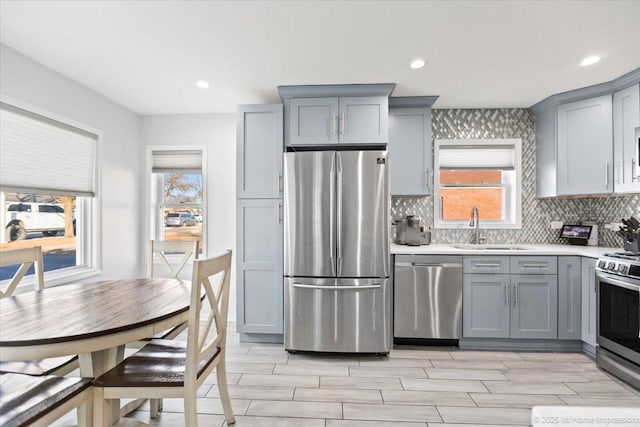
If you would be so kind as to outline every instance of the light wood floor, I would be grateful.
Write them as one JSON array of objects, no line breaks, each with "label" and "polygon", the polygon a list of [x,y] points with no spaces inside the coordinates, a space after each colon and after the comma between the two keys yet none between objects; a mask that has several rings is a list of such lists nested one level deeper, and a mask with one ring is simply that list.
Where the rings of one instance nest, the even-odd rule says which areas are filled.
[{"label": "light wood floor", "polygon": [[[287,354],[280,345],[239,343],[237,333],[228,336],[227,369],[233,408],[239,426],[371,427],[395,425],[400,427],[453,425],[530,425],[530,407],[538,405],[605,406],[640,407],[640,392],[630,387],[597,368],[592,360],[582,354],[495,352],[419,349],[394,349],[388,357],[372,356],[346,356]],[[225,426],[214,374],[199,391],[198,408],[201,426]],[[163,412],[158,419],[150,419],[147,405],[130,415],[155,427],[183,427],[182,400],[165,399]],[[55,426],[73,421],[74,414],[70,414]]]}]

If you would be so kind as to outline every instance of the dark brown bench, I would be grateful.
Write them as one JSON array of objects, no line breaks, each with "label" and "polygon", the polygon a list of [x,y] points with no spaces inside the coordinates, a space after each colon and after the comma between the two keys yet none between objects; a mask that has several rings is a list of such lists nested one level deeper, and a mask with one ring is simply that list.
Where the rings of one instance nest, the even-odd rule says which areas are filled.
[{"label": "dark brown bench", "polygon": [[[0,375],[0,426],[7,427],[36,426],[46,426],[71,410],[88,402],[90,410],[92,401],[91,388],[91,379],[70,377],[42,376],[37,377],[21,374],[9,374]],[[87,421],[91,421],[91,411],[86,409],[82,413]]]}]

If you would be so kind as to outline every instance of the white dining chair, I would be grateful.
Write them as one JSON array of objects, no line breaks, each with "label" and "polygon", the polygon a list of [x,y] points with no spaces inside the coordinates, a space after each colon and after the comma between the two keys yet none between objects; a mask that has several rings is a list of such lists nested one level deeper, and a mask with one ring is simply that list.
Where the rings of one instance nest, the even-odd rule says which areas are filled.
[{"label": "white dining chair", "polygon": [[0,298],[12,296],[18,285],[22,280],[29,269],[33,266],[34,270],[35,284],[35,288],[39,290],[44,289],[44,283],[43,262],[42,251],[40,245],[35,247],[11,250],[0,251],[0,266],[3,267],[15,265],[19,265],[18,269],[11,279],[8,286],[4,290],[0,289]]},{"label": "white dining chair", "polygon": [[[35,247],[19,249],[0,251],[0,267],[19,265],[18,269],[9,282],[9,284],[4,290],[0,290],[0,298],[11,297],[29,269],[33,266],[34,270],[35,284],[35,290],[44,290],[44,271],[42,250],[40,246]],[[57,375],[65,375],[78,368],[78,359],[77,355],[66,356],[37,360],[5,362],[0,362],[0,374],[9,373],[20,373],[34,376]],[[9,327],[6,325],[1,325],[1,327]]]},{"label": "white dining chair", "polygon": [[[149,255],[147,262],[147,277],[171,278],[185,281],[184,276],[189,277],[185,271],[189,264],[199,257],[199,241],[182,241],[150,240]],[[128,348],[140,348],[152,339],[174,339],[187,328],[186,322],[169,330],[161,332],[144,340],[130,344]],[[163,405],[161,399],[150,399],[150,410],[152,418],[156,418]]]},{"label": "white dining chair", "polygon": [[44,376],[36,377],[20,374],[5,374],[0,377],[0,425],[4,427],[20,427],[24,426],[37,427],[45,427],[66,414],[74,408],[78,408],[78,419],[81,424],[89,426],[92,424],[92,398],[91,379],[72,377]]},{"label": "white dining chair", "polygon": [[[183,398],[186,427],[197,427],[197,391],[210,373],[215,369],[217,374],[217,383],[227,424],[235,423],[227,386],[225,362],[225,355],[230,278],[232,251],[227,252],[214,258],[194,261],[191,287],[190,306],[188,316],[187,341],[165,340],[154,340],[110,370],[94,380],[94,425],[99,426],[107,424],[109,417],[108,399],[133,398]],[[208,316],[202,320],[201,315],[204,307],[211,310]]]}]

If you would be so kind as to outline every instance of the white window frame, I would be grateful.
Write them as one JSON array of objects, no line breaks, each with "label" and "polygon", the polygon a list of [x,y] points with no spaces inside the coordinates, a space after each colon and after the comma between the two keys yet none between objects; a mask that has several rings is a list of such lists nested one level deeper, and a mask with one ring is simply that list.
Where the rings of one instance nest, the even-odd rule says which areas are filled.
[{"label": "white window frame", "polygon": [[522,229],[522,139],[479,139],[447,140],[441,139],[434,141],[434,229],[470,229],[469,220],[451,221],[443,221],[441,217],[441,200],[440,191],[441,187],[440,178],[440,150],[442,146],[454,146],[478,148],[485,146],[514,146],[514,155],[515,183],[502,181],[505,191],[503,194],[504,199],[514,196],[510,199],[511,203],[506,208],[514,210],[514,218],[513,222],[490,220],[483,220],[481,211],[480,213],[480,229]]},{"label": "white window frame", "polygon": [[[101,275],[101,251],[99,243],[101,239],[101,199],[100,194],[102,187],[101,172],[101,165],[103,142],[103,132],[99,130],[61,115],[8,96],[0,93],[0,101],[69,126],[91,133],[97,136],[96,146],[95,183],[96,196],[92,197],[76,197],[76,215],[83,220],[77,222],[76,235],[76,266],[48,271],[44,273],[45,286],[49,287],[61,285]],[[34,290],[35,278],[32,274],[24,277],[16,290],[16,293]],[[4,234],[4,209],[5,201],[3,197],[1,208],[2,231]],[[8,284],[9,280],[0,282],[0,287]],[[41,194],[49,194],[44,189]]]},{"label": "white window frame", "polygon": [[[150,255],[150,246],[149,242],[156,236],[162,235],[164,219],[161,212],[158,208],[166,205],[155,203],[153,198],[158,196],[151,193],[153,189],[158,187],[158,182],[153,183],[153,153],[158,151],[167,152],[201,151],[202,155],[202,234],[201,257],[206,257],[207,239],[208,212],[207,197],[207,147],[203,145],[147,145],[145,153],[145,169],[146,181],[143,211],[146,219],[142,238],[144,243],[142,256],[144,260],[142,264],[143,269],[140,274],[146,275],[147,265]],[[195,204],[183,203],[180,207],[193,207]]]}]

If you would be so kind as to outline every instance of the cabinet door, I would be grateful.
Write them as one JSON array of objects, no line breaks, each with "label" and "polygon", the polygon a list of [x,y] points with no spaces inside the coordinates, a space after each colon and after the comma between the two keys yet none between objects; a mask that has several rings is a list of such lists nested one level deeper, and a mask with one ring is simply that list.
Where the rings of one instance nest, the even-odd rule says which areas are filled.
[{"label": "cabinet door", "polygon": [[427,108],[396,108],[389,111],[389,141],[388,148],[390,163],[390,187],[392,195],[403,195],[424,196],[431,195],[430,180],[430,174],[432,170],[431,127],[431,110]]},{"label": "cabinet door", "polygon": [[282,260],[282,200],[258,199],[254,200],[237,200],[237,253],[236,257],[237,275],[237,332],[279,334],[283,333],[283,283]]},{"label": "cabinet door", "polygon": [[612,99],[611,94],[599,97],[558,106],[558,162],[557,166],[558,194],[563,195],[594,194],[611,193],[613,189],[612,168],[613,147],[612,134]]},{"label": "cabinet door", "polygon": [[463,274],[463,337],[496,338],[509,338],[509,274]]},{"label": "cabinet door", "polygon": [[373,96],[371,97],[341,97],[339,101],[339,111],[340,115],[339,138],[341,144],[388,144],[388,97],[382,96]]},{"label": "cabinet door", "polygon": [[581,261],[581,257],[574,257],[564,256],[558,258],[558,339],[581,340],[581,288],[582,284]]},{"label": "cabinet door", "polygon": [[511,275],[511,296],[510,338],[547,339],[556,339],[558,335],[557,308],[557,275]]},{"label": "cabinet door", "polygon": [[596,343],[596,279],[595,270],[597,260],[588,258],[582,258],[582,304],[581,311],[582,315],[581,330],[581,340],[595,347]]},{"label": "cabinet door", "polygon": [[328,98],[295,98],[290,100],[288,114],[289,124],[288,145],[311,145],[334,144],[338,144],[338,127],[339,123],[338,110],[338,97]]},{"label": "cabinet door", "polygon": [[242,105],[238,107],[237,126],[237,198],[282,198],[282,162],[283,140],[283,108],[281,104],[273,104],[271,105]]},{"label": "cabinet door", "polygon": [[614,189],[616,193],[627,192],[640,192],[640,167],[638,163],[640,154],[640,144],[635,135],[635,128],[640,126],[640,83],[613,94],[614,165],[614,179],[615,185]]}]

